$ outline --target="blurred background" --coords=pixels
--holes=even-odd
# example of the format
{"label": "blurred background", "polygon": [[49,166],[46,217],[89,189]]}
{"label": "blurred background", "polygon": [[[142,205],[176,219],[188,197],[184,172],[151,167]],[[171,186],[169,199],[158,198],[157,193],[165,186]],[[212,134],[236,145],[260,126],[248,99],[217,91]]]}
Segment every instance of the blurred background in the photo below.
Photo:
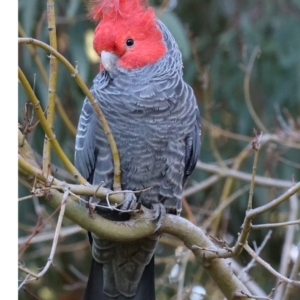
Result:
{"label": "blurred background", "polygon": [[[300,181],[300,0],[200,0],[153,1],[149,3],[156,8],[157,15],[167,26],[174,36],[182,53],[185,79],[194,89],[202,118],[202,144],[199,163],[186,187],[183,215],[212,235],[221,239],[232,246],[236,240],[246,212],[251,172],[253,164],[253,152],[250,147],[254,129],[264,132],[257,168],[257,175],[261,176],[261,182],[255,185],[254,206],[264,205],[281,194],[294,182]],[[54,261],[54,266],[39,280],[23,286],[19,292],[19,299],[82,299],[91,259],[90,248],[85,231],[65,218]],[[203,271],[180,241],[170,236],[164,236],[157,250],[156,261],[156,279],[157,299],[224,299],[215,284]],[[99,69],[99,60],[92,49],[93,31],[96,25],[87,18],[86,2],[81,0],[55,1],[58,51],[68,59],[78,70],[85,83],[90,87]],[[57,214],[47,220],[53,210],[40,198],[19,201],[19,261],[35,271],[44,266],[49,255]],[[57,81],[57,96],[69,120],[68,124],[59,107],[55,119],[55,134],[66,154],[73,162],[75,133],[84,95],[66,69],[59,63]],[[275,228],[261,253],[261,257],[276,269],[289,274],[298,254],[297,246],[300,240],[299,224],[294,226]],[[47,0],[19,1],[19,37],[32,37],[49,44],[49,35],[47,27]],[[33,51],[23,43],[19,48],[19,65],[32,85],[43,108],[47,107],[48,91],[36,62],[37,56],[45,70],[49,75],[49,54],[39,49]],[[255,219],[255,224],[278,222],[299,219],[299,200],[296,196],[277,208]],[[256,292],[268,295],[278,283],[275,277],[258,264],[250,269],[247,281],[255,284]],[[44,132],[38,127],[26,137],[36,154],[37,162],[42,162]],[[269,230],[265,228],[251,232],[248,244],[253,248],[260,246]],[[52,166],[58,178],[73,182],[53,151]],[[19,83],[19,124],[24,124],[25,104],[28,98]],[[249,177],[237,176],[231,180],[228,176],[216,177],[214,169],[223,170],[227,167],[244,173]],[[244,252],[231,263],[237,273],[250,262],[251,257]],[[38,223],[46,219],[46,224],[28,247],[23,245]],[[216,208],[231,197],[233,201],[213,219],[209,219]],[[19,190],[20,197],[27,196],[29,192],[20,181]],[[286,299],[298,299],[300,290],[295,288]],[[273,184],[266,183],[268,178],[279,179]],[[23,280],[26,274],[19,272],[19,280]],[[182,291],[181,298],[177,298],[177,291]]]}

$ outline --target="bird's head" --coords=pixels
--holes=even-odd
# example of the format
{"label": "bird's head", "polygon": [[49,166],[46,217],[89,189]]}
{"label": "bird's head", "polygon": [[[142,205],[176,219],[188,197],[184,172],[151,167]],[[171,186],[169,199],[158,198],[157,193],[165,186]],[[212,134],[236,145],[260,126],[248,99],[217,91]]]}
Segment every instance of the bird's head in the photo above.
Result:
{"label": "bird's head", "polygon": [[140,0],[93,0],[89,15],[95,21],[100,21],[95,30],[94,41],[94,49],[101,58],[102,67],[108,71],[112,70],[116,66],[127,69],[131,69],[140,68],[154,63],[164,56],[167,50],[163,40],[163,35],[157,24],[154,11],[151,7],[149,7],[146,1]]}

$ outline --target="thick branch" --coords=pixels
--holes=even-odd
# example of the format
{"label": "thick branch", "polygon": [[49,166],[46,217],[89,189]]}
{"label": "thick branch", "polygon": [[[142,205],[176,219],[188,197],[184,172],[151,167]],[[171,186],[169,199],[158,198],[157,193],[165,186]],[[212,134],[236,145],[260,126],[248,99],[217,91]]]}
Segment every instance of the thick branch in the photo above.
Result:
{"label": "thick branch", "polygon": [[[112,240],[125,242],[140,239],[150,235],[155,231],[156,224],[151,221],[153,212],[143,207],[141,212],[136,212],[128,222],[115,222],[107,220],[96,214],[91,217],[87,213],[85,209],[75,202],[68,198],[66,202],[66,206],[65,215],[83,228],[92,232],[104,238]],[[249,295],[250,293],[244,285],[233,274],[231,269],[224,259],[216,259],[208,262],[202,252],[194,248],[194,253],[210,276],[214,279],[221,290],[228,299],[243,299],[235,296],[238,292],[242,291]],[[188,221],[178,216],[171,215],[167,215],[158,233],[167,233],[175,236],[182,240],[189,249],[194,245],[200,245],[206,248],[212,248],[216,249],[215,245],[207,238],[203,231]],[[60,205],[63,194],[54,189],[50,189],[46,202],[55,207]]]}
{"label": "thick branch", "polygon": [[[126,222],[116,222],[110,221],[96,214],[90,216],[82,206],[68,197],[65,203],[65,215],[83,228],[92,232],[104,238],[117,241],[123,241],[123,242],[140,239],[150,235],[154,232],[156,225],[153,221],[153,211],[143,207],[141,211],[133,213],[131,219]],[[229,299],[241,299],[236,295],[241,291],[250,294],[241,282],[234,276],[228,264],[223,259],[219,259],[207,261],[205,258],[205,251],[202,252],[194,247],[194,253],[203,265],[205,269],[216,281],[225,296]],[[180,217],[176,216],[167,215],[163,225],[158,233],[169,233],[183,240],[186,245],[191,249],[193,245],[199,245],[208,248],[217,249],[201,230],[188,221]],[[49,181],[43,175],[41,170],[37,167],[32,166],[26,159],[20,156],[19,159],[19,167],[23,174],[39,179],[43,183]],[[86,194],[90,189],[94,188],[94,192],[98,189],[97,194],[104,189],[101,187],[84,186],[68,185],[54,178],[53,184],[57,185],[57,188],[65,192],[69,189],[78,194]],[[39,191],[40,192],[44,191],[47,196],[45,201],[55,208],[61,205],[61,200],[64,194],[53,188],[46,188]],[[121,194],[112,194],[111,197],[124,196]],[[106,196],[107,192],[101,195]]]}
{"label": "thick branch", "polygon": [[[77,195],[88,196],[94,196],[101,199],[105,200],[107,197],[110,202],[119,204],[124,201],[124,197],[123,193],[114,193],[110,194],[111,190],[101,187],[89,185],[88,186],[84,185],[67,184],[67,183],[59,180],[51,176],[46,178],[43,173],[41,169],[37,165],[33,165],[26,160],[20,153],[18,160],[19,164],[19,171],[20,175],[26,178],[28,182],[29,182],[36,178],[40,182],[45,185],[47,185],[51,182],[55,189],[63,191],[67,187],[71,192]],[[41,188],[39,192],[44,192],[49,188]]]}

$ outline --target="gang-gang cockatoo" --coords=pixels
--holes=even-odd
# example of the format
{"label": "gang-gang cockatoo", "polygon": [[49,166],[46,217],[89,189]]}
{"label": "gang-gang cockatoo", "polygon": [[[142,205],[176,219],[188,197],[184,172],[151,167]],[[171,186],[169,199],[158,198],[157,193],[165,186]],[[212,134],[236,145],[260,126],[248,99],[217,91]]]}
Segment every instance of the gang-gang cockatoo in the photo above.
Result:
{"label": "gang-gang cockatoo", "polygon": [[[95,21],[100,21],[95,30],[94,41],[94,49],[101,58],[100,72],[95,78],[91,91],[102,110],[109,125],[119,151],[121,167],[121,186],[123,190],[143,191],[135,194],[126,192],[126,201],[121,209],[132,208],[132,203],[138,202],[154,211],[154,221],[160,226],[165,213],[181,214],[181,195],[185,181],[194,169],[199,154],[200,142],[200,117],[194,94],[191,87],[183,81],[181,54],[173,37],[164,24],[156,18],[154,11],[144,0],[97,0],[92,3],[90,15]],[[158,235],[131,242],[116,242],[102,239],[91,233],[93,260],[84,300],[126,299],[151,300],[155,299],[154,281],[154,252],[159,239]],[[110,147],[105,133],[87,98],[84,102],[78,125],[75,150],[75,165],[83,176],[93,185],[101,184],[112,190],[114,169]],[[130,213],[97,207],[96,212],[109,220],[124,221],[130,219]],[[100,204],[100,199],[90,199],[95,204]]]}

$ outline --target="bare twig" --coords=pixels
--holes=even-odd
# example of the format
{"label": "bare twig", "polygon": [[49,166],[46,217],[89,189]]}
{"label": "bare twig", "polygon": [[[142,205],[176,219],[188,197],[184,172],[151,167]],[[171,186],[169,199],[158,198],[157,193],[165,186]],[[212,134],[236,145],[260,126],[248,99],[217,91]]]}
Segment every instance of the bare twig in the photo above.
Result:
{"label": "bare twig", "polygon": [[[269,239],[270,239],[272,232],[270,229],[267,234],[264,238],[264,239],[259,248],[257,248],[255,252],[257,256],[259,256],[262,250],[266,244]],[[249,270],[253,267],[255,263],[255,259],[253,257],[252,259],[247,265],[241,272],[238,276],[239,279],[242,279],[245,274],[249,272]]]}
{"label": "bare twig", "polygon": [[201,125],[202,125],[212,131],[212,135],[217,136],[217,135],[222,136],[228,137],[229,138],[247,142],[251,142],[253,139],[254,138],[250,137],[244,135],[233,133],[229,131],[223,129],[218,126],[213,124],[205,119],[206,118],[201,118]]}
{"label": "bare twig", "polygon": [[238,293],[237,291],[236,296],[242,297],[246,299],[250,298],[258,300],[271,300],[273,299],[267,296],[256,296],[250,295],[246,293],[245,293],[242,291],[239,292]]}
{"label": "bare twig", "polygon": [[[61,200],[60,213],[58,219],[54,237],[50,254],[47,262],[45,266],[42,271],[37,274],[36,274],[25,268],[19,265],[19,269],[25,272],[29,275],[37,279],[38,278],[42,277],[48,270],[52,264],[57,245],[60,232],[61,226],[65,211],[66,202],[69,194],[69,190],[66,190],[63,195],[63,196]],[[29,276],[26,282],[30,281]],[[26,283],[25,281],[23,284]]]}
{"label": "bare twig", "polygon": [[76,268],[74,268],[76,267],[72,265],[68,265],[69,270],[79,279],[83,282],[86,283],[87,283],[88,279],[88,277],[84,275]]}
{"label": "bare twig", "polygon": [[[232,168],[234,170],[238,170],[240,167],[243,161],[247,158],[250,153],[251,149],[250,144],[248,144],[238,155],[235,159]],[[220,199],[220,204],[222,204],[229,197],[234,181],[232,177],[226,177],[226,178],[222,191]],[[222,215],[219,213],[215,218],[213,225],[212,231],[215,235],[218,230]]]}
{"label": "bare twig", "polygon": [[256,46],[253,51],[249,59],[249,62],[245,65],[240,66],[245,73],[244,80],[244,91],[246,104],[249,112],[252,118],[260,130],[266,133],[270,133],[259,118],[254,109],[251,101],[250,90],[250,80],[253,67],[256,58],[260,52],[260,47]]}
{"label": "bare twig", "polygon": [[184,285],[185,279],[186,269],[190,254],[191,254],[191,251],[189,250],[183,253],[180,259],[181,264],[179,265],[181,266],[180,271],[178,283],[177,296],[177,300],[182,300],[183,298]]}
{"label": "bare twig", "polygon": [[[253,295],[257,295],[262,297],[266,297],[267,295],[264,290],[260,287],[259,283],[254,281],[248,274],[244,273],[242,277],[238,276],[240,279],[247,287],[251,292]],[[243,273],[243,268],[232,258],[228,258],[230,259],[226,259],[229,261],[230,265],[233,270],[235,274],[241,274],[242,271]]]}
{"label": "bare twig", "polygon": [[[211,122],[212,119],[210,111],[211,101],[210,80],[209,67],[203,67],[198,56],[196,48],[196,44],[194,41],[192,44],[192,48],[191,48],[198,75],[198,78],[201,84],[202,92],[202,97],[204,104],[204,115],[205,119]],[[214,156],[220,167],[225,168],[226,168],[226,165],[225,165],[217,146],[216,145],[216,139],[214,135],[210,133],[209,139],[210,147]]]}
{"label": "bare twig", "polygon": [[293,280],[286,277],[282,275],[274,269],[254,252],[248,244],[245,244],[244,247],[245,250],[259,263],[272,274],[279,279],[284,282],[290,283],[297,286],[300,286],[300,281]]}
{"label": "bare twig", "polygon": [[254,225],[251,226],[252,229],[258,229],[267,228],[282,227],[292,225],[299,225],[300,223],[300,219],[293,221],[282,222],[274,223],[270,223]]}
{"label": "bare twig", "polygon": [[213,248],[211,249],[200,247],[193,245],[193,249],[198,249],[204,252],[204,257],[209,260],[222,257],[225,258],[232,257],[240,254],[243,248],[247,244],[247,240],[251,229],[251,224],[253,219],[257,216],[271,209],[276,207],[285,201],[289,199],[289,198],[300,190],[300,182],[296,184],[286,192],[277,198],[266,204],[257,208],[248,210],[242,226],[242,230],[234,247],[230,248],[226,247],[222,249],[217,249]]}
{"label": "bare twig", "polygon": [[[289,278],[294,279],[296,278],[300,268],[300,242],[298,245],[298,255],[296,260],[291,271]],[[283,297],[282,295],[282,300],[288,300],[290,295],[292,291],[294,286],[290,283],[288,283],[285,290]]]}
{"label": "bare twig", "polygon": [[258,137],[256,130],[254,130],[255,138],[253,142],[252,141],[252,146],[253,150],[255,150],[253,166],[251,182],[250,187],[248,202],[248,205],[247,210],[252,209],[252,199],[254,191],[255,178],[256,174],[258,157],[258,153],[260,148],[260,141],[262,134],[262,132]]}
{"label": "bare twig", "polygon": [[[208,172],[215,173],[222,177],[232,177],[239,180],[251,182],[252,177],[250,174],[236,170],[229,169],[229,168],[225,169],[221,168],[218,166],[207,163],[203,163],[202,161],[198,161],[196,167],[202,170],[204,170]],[[290,181],[283,180],[279,179],[274,179],[261,176],[256,176],[255,179],[255,184],[261,185],[264,186],[273,187],[275,186],[279,188],[289,188],[292,186],[292,182]]]}
{"label": "bare twig", "polygon": [[[30,244],[39,243],[51,240],[53,239],[55,232],[56,231],[46,231],[48,232],[43,232],[31,238],[30,243]],[[74,226],[70,226],[63,228],[61,228],[60,235],[60,237],[64,237],[76,234],[76,233],[85,232],[82,228],[77,225],[72,225]],[[29,238],[31,236],[26,236],[22,237],[19,237],[18,242],[19,245],[21,245],[25,243]]]}
{"label": "bare twig", "polygon": [[190,206],[185,197],[182,197],[182,203],[183,211],[186,213],[187,219],[195,225],[196,224],[196,220],[194,215],[190,207]]}
{"label": "bare twig", "polygon": [[[211,134],[217,137],[219,136],[223,136],[234,139],[247,142],[251,142],[252,138],[250,137],[234,133],[227,131],[215,125],[208,121],[204,118],[200,119],[204,127],[208,128],[211,132]],[[296,142],[293,142],[294,139],[299,137],[298,136],[294,137],[289,136],[286,138],[282,138],[284,137],[277,135],[279,134],[269,134],[265,133],[264,136],[264,141],[272,141],[285,146],[285,147],[289,147],[293,148],[300,149],[300,144]],[[298,166],[298,163],[294,165]]]}
{"label": "bare twig", "polygon": [[226,199],[225,199],[219,204],[217,208],[214,209],[212,213],[209,217],[201,226],[202,229],[203,227],[203,230],[207,229],[213,221],[216,216],[218,215],[227,207],[234,201],[239,197],[244,194],[248,189],[249,191],[249,186],[247,183],[247,185],[237,190],[231,195]]}
{"label": "bare twig", "polygon": [[42,197],[45,195],[42,193],[38,194],[37,194],[25,196],[18,199],[18,201],[21,201],[34,198],[35,197]]}
{"label": "bare twig", "polygon": [[[284,241],[281,253],[281,257],[279,269],[279,273],[284,276],[287,276],[288,272],[288,268],[290,261],[290,256],[291,250],[294,240],[295,231],[295,227],[293,226],[289,226],[286,228],[286,232],[284,236]],[[289,204],[290,204],[289,210],[288,221],[294,221],[297,217],[299,208],[298,207],[298,199],[297,195],[292,195],[289,200]],[[276,290],[274,299],[277,300],[282,300],[283,295],[286,287],[286,284],[281,284]]]}
{"label": "bare twig", "polygon": [[[40,217],[31,235],[26,238],[28,239],[24,240],[23,244],[20,245],[19,250],[19,259],[21,258],[24,252],[29,246],[31,244],[31,240],[38,234],[49,221],[56,213],[60,208],[60,206],[56,208],[51,214],[44,222],[40,222],[42,221]],[[45,192],[44,195],[45,197]]]}
{"label": "bare twig", "polygon": [[199,183],[188,188],[183,191],[183,197],[187,197],[196,193],[207,188],[217,182],[220,178],[220,176],[218,175],[212,175],[212,176],[204,180]]}
{"label": "bare twig", "polygon": [[30,274],[27,274],[23,280],[22,281],[18,288],[18,290],[20,290],[28,280],[30,276]]}

